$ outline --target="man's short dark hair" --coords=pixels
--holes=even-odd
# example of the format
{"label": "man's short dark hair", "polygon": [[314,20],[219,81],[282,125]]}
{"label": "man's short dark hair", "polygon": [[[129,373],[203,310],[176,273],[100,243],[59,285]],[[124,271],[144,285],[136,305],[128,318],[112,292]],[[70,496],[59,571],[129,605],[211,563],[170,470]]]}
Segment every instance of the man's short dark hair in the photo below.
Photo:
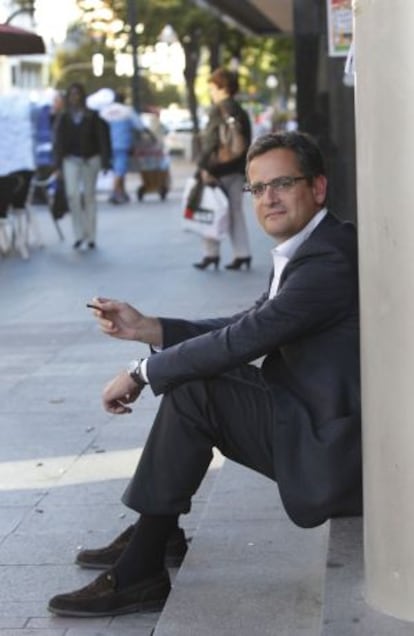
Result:
{"label": "man's short dark hair", "polygon": [[248,171],[250,163],[254,158],[274,149],[286,149],[291,150],[295,154],[302,172],[310,181],[317,176],[326,174],[323,156],[317,143],[313,137],[309,134],[297,131],[280,133],[269,133],[259,137],[253,142],[248,151],[246,161],[246,172]]}
{"label": "man's short dark hair", "polygon": [[219,89],[223,89],[231,96],[235,95],[239,89],[239,85],[238,78],[237,74],[231,71],[224,68],[217,68],[210,76],[208,82],[216,85]]}

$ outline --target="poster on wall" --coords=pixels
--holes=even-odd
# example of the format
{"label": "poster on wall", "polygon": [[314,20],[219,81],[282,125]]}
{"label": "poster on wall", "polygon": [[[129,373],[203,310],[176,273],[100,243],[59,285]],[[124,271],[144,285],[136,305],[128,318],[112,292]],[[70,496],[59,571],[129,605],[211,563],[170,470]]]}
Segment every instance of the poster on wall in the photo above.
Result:
{"label": "poster on wall", "polygon": [[329,56],[347,56],[352,40],[353,21],[352,18],[352,0],[327,0],[328,33],[329,51]]}

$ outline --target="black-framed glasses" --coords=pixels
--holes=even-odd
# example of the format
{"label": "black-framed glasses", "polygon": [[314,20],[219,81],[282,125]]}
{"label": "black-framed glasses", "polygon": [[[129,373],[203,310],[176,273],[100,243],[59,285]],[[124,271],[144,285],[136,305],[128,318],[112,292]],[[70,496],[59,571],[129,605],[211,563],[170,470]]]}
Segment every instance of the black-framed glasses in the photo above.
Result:
{"label": "black-framed glasses", "polygon": [[292,189],[297,182],[309,179],[305,176],[299,176],[295,177],[291,176],[281,176],[266,182],[260,182],[252,184],[246,184],[243,188],[243,192],[250,192],[254,198],[258,198],[262,197],[268,187],[274,192],[286,192]]}

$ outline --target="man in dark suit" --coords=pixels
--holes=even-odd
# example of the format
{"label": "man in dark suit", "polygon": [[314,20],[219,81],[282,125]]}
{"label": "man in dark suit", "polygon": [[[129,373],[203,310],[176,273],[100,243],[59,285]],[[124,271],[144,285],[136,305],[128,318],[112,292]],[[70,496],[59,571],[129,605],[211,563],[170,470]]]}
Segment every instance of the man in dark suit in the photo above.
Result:
{"label": "man in dark suit", "polygon": [[[274,264],[270,287],[252,308],[230,317],[194,321],[149,317],[125,303],[97,298],[95,314],[105,334],[150,344],[154,353],[144,361],[135,361],[108,384],[103,393],[104,408],[112,413],[128,413],[147,382],[155,394],[164,396],[134,476],[123,497],[124,503],[141,514],[126,543],[112,558],[107,571],[82,590],[53,597],[48,608],[58,614],[89,616],[108,615],[161,607],[171,589],[164,561],[168,540],[177,532],[179,515],[190,511],[192,495],[196,492],[208,468],[215,446],[227,457],[276,480],[287,513],[295,523],[304,527],[316,526],[332,516],[361,514],[361,461],[357,242],[353,224],[340,222],[325,209],[327,182],[322,158],[316,143],[304,133],[267,134],[254,142],[247,155],[247,189],[252,194],[259,223],[277,243],[272,253]],[[262,366],[249,364],[265,355]],[[102,550],[95,551],[96,565]]]}

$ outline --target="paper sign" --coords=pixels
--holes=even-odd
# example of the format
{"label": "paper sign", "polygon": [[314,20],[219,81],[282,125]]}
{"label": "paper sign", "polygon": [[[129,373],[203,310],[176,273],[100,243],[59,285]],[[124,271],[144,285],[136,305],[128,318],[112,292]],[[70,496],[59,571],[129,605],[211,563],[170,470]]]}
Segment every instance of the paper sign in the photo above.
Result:
{"label": "paper sign", "polygon": [[329,56],[347,56],[352,40],[353,23],[352,16],[352,0],[327,0],[328,33],[329,51]]}

